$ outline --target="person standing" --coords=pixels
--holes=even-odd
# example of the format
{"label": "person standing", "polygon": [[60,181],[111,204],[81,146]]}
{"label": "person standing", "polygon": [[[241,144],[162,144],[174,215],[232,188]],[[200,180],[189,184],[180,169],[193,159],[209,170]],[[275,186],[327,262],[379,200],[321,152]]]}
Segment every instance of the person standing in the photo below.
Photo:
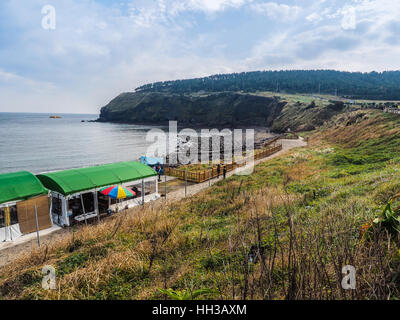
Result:
{"label": "person standing", "polygon": [[158,163],[156,167],[156,171],[158,175],[158,181],[161,182],[161,165]]}
{"label": "person standing", "polygon": [[225,165],[223,168],[223,179],[226,179],[226,176],[227,170]]}
{"label": "person standing", "polygon": [[221,171],[220,164],[218,164],[217,167],[217,178],[219,178],[220,174],[220,169]]}

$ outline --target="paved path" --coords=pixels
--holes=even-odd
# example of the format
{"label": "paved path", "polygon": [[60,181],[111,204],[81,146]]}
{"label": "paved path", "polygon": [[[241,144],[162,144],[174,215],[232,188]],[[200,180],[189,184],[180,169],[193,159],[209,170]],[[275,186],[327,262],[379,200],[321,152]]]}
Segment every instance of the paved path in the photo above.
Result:
{"label": "paved path", "polygon": [[[0,244],[0,267],[5,265],[13,260],[21,254],[30,252],[30,251],[38,247],[36,233],[25,236],[13,243]],[[45,230],[41,231],[41,244],[43,245],[55,242],[61,239],[72,232],[68,229],[54,227],[50,230]],[[255,165],[264,162],[281,155],[288,150],[293,148],[305,146],[308,144],[301,138],[297,140],[284,139],[280,140],[282,143],[282,150],[268,157],[255,161]],[[214,184],[222,179],[222,176],[218,179],[214,178],[211,182],[207,181],[199,184],[189,185],[187,189],[187,196],[192,196]],[[185,191],[183,187],[179,190],[167,194],[167,203],[177,201],[185,197]],[[227,177],[229,177],[243,169],[243,167],[227,173]],[[162,199],[157,201],[163,201]]]}
{"label": "paved path", "polygon": [[[297,140],[289,139],[285,139],[279,140],[282,144],[282,150],[268,157],[255,161],[254,165],[264,162],[279,156],[288,150],[298,147],[302,147],[307,145],[303,138]],[[187,196],[191,196],[205,189],[219,181],[223,179],[222,176],[219,179],[215,178],[211,181],[208,181],[190,186],[188,186],[187,191]],[[176,201],[181,199],[185,197],[185,188],[180,189],[180,190],[167,194],[168,201]],[[229,177],[235,174],[240,173],[238,172],[244,169],[242,166],[242,168],[238,168],[232,171],[228,172],[226,176]]]}

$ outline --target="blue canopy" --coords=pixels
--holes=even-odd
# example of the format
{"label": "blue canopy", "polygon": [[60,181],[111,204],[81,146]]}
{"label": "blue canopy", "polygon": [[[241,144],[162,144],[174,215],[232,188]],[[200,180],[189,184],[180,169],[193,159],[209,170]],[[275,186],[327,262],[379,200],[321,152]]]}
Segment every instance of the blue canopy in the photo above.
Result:
{"label": "blue canopy", "polygon": [[155,158],[143,156],[141,156],[140,161],[142,163],[150,166],[154,166],[159,165],[157,164],[163,165],[163,158]]}

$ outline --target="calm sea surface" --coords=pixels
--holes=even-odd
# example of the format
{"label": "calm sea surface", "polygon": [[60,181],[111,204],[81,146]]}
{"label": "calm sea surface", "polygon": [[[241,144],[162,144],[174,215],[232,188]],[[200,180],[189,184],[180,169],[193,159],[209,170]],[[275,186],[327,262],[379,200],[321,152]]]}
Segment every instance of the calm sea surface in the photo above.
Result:
{"label": "calm sea surface", "polygon": [[151,143],[147,142],[145,138],[147,131],[155,127],[148,126],[100,123],[81,122],[81,120],[95,120],[98,115],[82,115],[60,114],[63,119],[50,119],[48,114],[0,113],[0,173],[13,172],[23,170],[27,170],[36,174],[43,172],[88,166],[121,161],[137,160],[141,155],[145,155],[147,148]]}

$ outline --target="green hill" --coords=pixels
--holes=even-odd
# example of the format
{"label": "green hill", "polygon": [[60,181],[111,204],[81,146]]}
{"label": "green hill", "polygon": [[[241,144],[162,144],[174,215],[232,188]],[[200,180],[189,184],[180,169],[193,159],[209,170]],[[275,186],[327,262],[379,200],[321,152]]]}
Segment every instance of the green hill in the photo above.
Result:
{"label": "green hill", "polygon": [[331,70],[288,70],[286,71],[261,71],[212,75],[208,77],[192,79],[160,82],[147,84],[136,89],[136,91],[143,92],[158,92],[179,93],[237,91],[251,92],[266,91],[294,93],[304,93],[309,94],[316,93],[343,96],[353,99],[396,100],[400,100],[400,71],[372,72],[368,73],[354,72],[343,72]]}
{"label": "green hill", "polygon": [[155,92],[137,92],[133,93],[124,93],[115,98],[106,106],[102,108],[98,122],[117,122],[143,124],[154,124],[161,125],[168,124],[168,120],[177,120],[180,126],[209,127],[255,127],[260,126],[269,127],[276,132],[285,132],[288,128],[293,131],[314,129],[330,119],[335,115],[343,111],[346,107],[343,102],[330,102],[318,100],[317,104],[310,98],[303,98],[287,95],[266,96],[262,94],[245,94],[230,92],[204,94],[175,94]]}

